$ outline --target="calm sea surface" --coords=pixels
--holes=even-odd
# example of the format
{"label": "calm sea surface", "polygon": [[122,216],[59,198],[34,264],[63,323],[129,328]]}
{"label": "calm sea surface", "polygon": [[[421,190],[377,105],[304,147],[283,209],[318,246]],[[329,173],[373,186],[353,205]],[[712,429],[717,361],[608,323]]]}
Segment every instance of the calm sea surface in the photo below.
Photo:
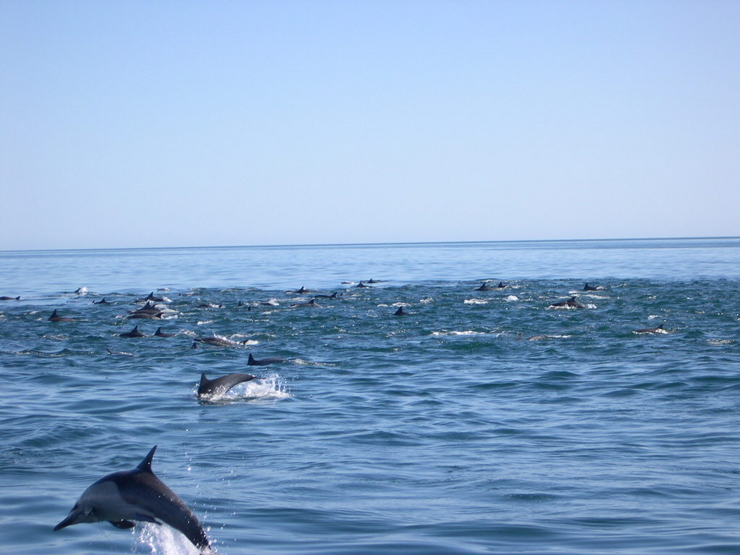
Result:
{"label": "calm sea surface", "polygon": [[[52,531],[87,486],[108,473],[134,468],[155,444],[154,472],[195,511],[220,554],[422,554],[740,554],[740,238],[716,239],[0,252],[0,294],[21,299],[0,301],[0,544],[2,553],[68,555],[114,553],[165,555],[198,553],[180,534],[165,526],[141,523],[129,532],[101,522]],[[196,399],[197,384],[202,372],[211,377],[246,371],[260,376],[207,403]],[[163,297],[161,319],[129,319],[150,292]],[[263,367],[246,366],[250,352],[257,358],[281,357],[285,362]],[[146,337],[121,338],[137,324]],[[574,296],[580,307],[551,307]],[[52,310],[75,321],[49,322]],[[195,340],[220,337],[220,347]],[[152,336],[159,326],[172,337]],[[664,325],[656,334],[635,332]],[[476,290],[487,279],[490,291]]]}

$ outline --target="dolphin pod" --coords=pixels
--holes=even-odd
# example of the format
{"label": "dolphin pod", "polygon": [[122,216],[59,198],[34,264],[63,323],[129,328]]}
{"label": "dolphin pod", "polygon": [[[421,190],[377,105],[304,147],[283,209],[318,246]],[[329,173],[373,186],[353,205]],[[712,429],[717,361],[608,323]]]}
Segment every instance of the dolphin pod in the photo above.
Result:
{"label": "dolphin pod", "polygon": [[118,528],[129,529],[135,526],[135,521],[149,522],[159,525],[163,522],[181,532],[189,541],[203,552],[210,548],[210,542],[200,522],[187,505],[152,472],[151,463],[157,446],[154,446],[139,465],[131,470],[112,473],[95,482],[84,491],[71,510],[68,516],[54,527],[54,531],[79,523],[107,521]]}

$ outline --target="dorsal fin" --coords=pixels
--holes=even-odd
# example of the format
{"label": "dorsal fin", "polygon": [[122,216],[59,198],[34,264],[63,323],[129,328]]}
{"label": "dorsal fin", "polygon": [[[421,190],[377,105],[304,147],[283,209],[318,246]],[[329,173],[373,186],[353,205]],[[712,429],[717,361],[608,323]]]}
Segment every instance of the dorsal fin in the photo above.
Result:
{"label": "dorsal fin", "polygon": [[664,329],[664,323],[662,323],[655,329]]}
{"label": "dorsal fin", "polygon": [[249,355],[248,364],[249,364],[253,365],[255,360],[251,352]]}
{"label": "dorsal fin", "polygon": [[149,452],[147,455],[137,467],[139,470],[152,473],[151,465],[154,454],[157,448],[156,444]]}
{"label": "dorsal fin", "polygon": [[201,376],[201,377],[199,388],[199,392],[210,380],[205,376],[207,375],[203,372]]}

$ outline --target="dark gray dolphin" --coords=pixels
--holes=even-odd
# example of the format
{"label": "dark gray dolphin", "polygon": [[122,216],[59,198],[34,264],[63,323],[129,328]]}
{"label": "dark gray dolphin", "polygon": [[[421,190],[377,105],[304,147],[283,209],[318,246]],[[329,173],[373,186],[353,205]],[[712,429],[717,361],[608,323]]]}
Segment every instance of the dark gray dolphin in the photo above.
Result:
{"label": "dark gray dolphin", "polygon": [[145,306],[132,312],[128,317],[134,319],[153,319],[162,317],[163,311],[157,308],[148,301]]}
{"label": "dark gray dolphin", "polygon": [[243,373],[233,373],[217,378],[211,380],[207,378],[205,373],[202,373],[198,391],[198,397],[201,398],[205,396],[222,395],[238,384],[256,379],[254,375]]}
{"label": "dark gray dolphin", "polygon": [[585,283],[583,290],[584,291],[595,291],[599,289],[599,287],[590,285],[587,283]]}
{"label": "dark gray dolphin", "polygon": [[49,321],[56,322],[71,322],[76,320],[74,318],[66,317],[59,316],[57,311],[56,308],[48,319]]}
{"label": "dark gray dolphin", "polygon": [[335,292],[330,295],[328,294],[319,294],[315,295],[315,298],[320,298],[333,299],[337,298],[338,294],[339,293]]}
{"label": "dark gray dolphin", "polygon": [[483,282],[481,286],[475,289],[477,291],[490,291],[491,289],[487,284],[486,282]]}
{"label": "dark gray dolphin", "polygon": [[669,333],[664,329],[664,325],[662,322],[660,325],[655,327],[649,328],[645,328],[634,330],[634,333],[653,333],[651,334]]}
{"label": "dark gray dolphin", "polygon": [[130,331],[119,334],[120,337],[129,338],[136,338],[145,337],[145,335],[138,330],[138,325],[137,325]]}
{"label": "dark gray dolphin", "polygon": [[255,359],[250,352],[248,361],[248,365],[255,366],[264,366],[276,363],[285,362],[285,359],[272,357],[272,358]]}
{"label": "dark gray dolphin", "polygon": [[400,306],[394,314],[396,316],[400,316],[407,315],[408,313],[404,311],[403,306]]}
{"label": "dark gray dolphin", "polygon": [[572,298],[566,300],[557,302],[550,305],[550,307],[557,308],[585,308],[585,306],[577,301],[575,296],[570,297]]}
{"label": "dark gray dolphin", "polygon": [[317,299],[313,298],[311,300],[305,303],[300,303],[292,304],[289,306],[294,307],[307,307],[312,308],[316,307],[317,308],[321,306],[317,304],[316,305],[316,300]]}
{"label": "dark gray dolphin", "polygon": [[210,548],[210,542],[201,524],[193,513],[178,496],[153,474],[151,467],[152,459],[157,447],[154,446],[140,464],[132,470],[113,473],[102,478],[86,489],[76,503],[67,517],[54,527],[54,531],[79,523],[107,521],[119,528],[128,529],[135,526],[135,521],[149,522],[159,525],[163,522],[183,533],[191,543],[203,551]]}
{"label": "dark gray dolphin", "polygon": [[105,304],[112,304],[104,297],[102,300],[98,301],[92,301],[92,304],[96,304],[100,305]]}
{"label": "dark gray dolphin", "polygon": [[215,346],[219,346],[232,347],[241,345],[246,344],[249,340],[245,340],[237,342],[221,336],[214,335],[200,338],[194,338],[194,345],[200,342]]}
{"label": "dark gray dolphin", "polygon": [[22,297],[18,296],[16,297],[4,296],[0,296],[0,301],[21,300],[19,299]]}
{"label": "dark gray dolphin", "polygon": [[158,337],[162,337],[166,338],[175,336],[173,335],[175,334],[171,334],[163,332],[161,327],[158,327],[154,334],[154,336]]}

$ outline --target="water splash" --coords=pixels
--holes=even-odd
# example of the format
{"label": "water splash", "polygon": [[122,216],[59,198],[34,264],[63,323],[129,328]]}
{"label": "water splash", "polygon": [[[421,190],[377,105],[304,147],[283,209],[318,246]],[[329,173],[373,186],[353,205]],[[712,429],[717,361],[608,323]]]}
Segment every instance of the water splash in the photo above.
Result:
{"label": "water splash", "polygon": [[136,544],[132,550],[133,553],[148,553],[152,555],[200,555],[201,551],[192,544],[185,536],[165,525],[158,525],[151,523],[139,523],[133,530],[136,537]]}
{"label": "water splash", "polygon": [[[233,402],[254,402],[286,399],[293,397],[283,379],[277,374],[272,374],[262,378],[239,384],[235,386],[225,393],[212,395],[202,398],[202,402],[209,404],[225,404]],[[196,390],[193,394],[197,395]]]}

